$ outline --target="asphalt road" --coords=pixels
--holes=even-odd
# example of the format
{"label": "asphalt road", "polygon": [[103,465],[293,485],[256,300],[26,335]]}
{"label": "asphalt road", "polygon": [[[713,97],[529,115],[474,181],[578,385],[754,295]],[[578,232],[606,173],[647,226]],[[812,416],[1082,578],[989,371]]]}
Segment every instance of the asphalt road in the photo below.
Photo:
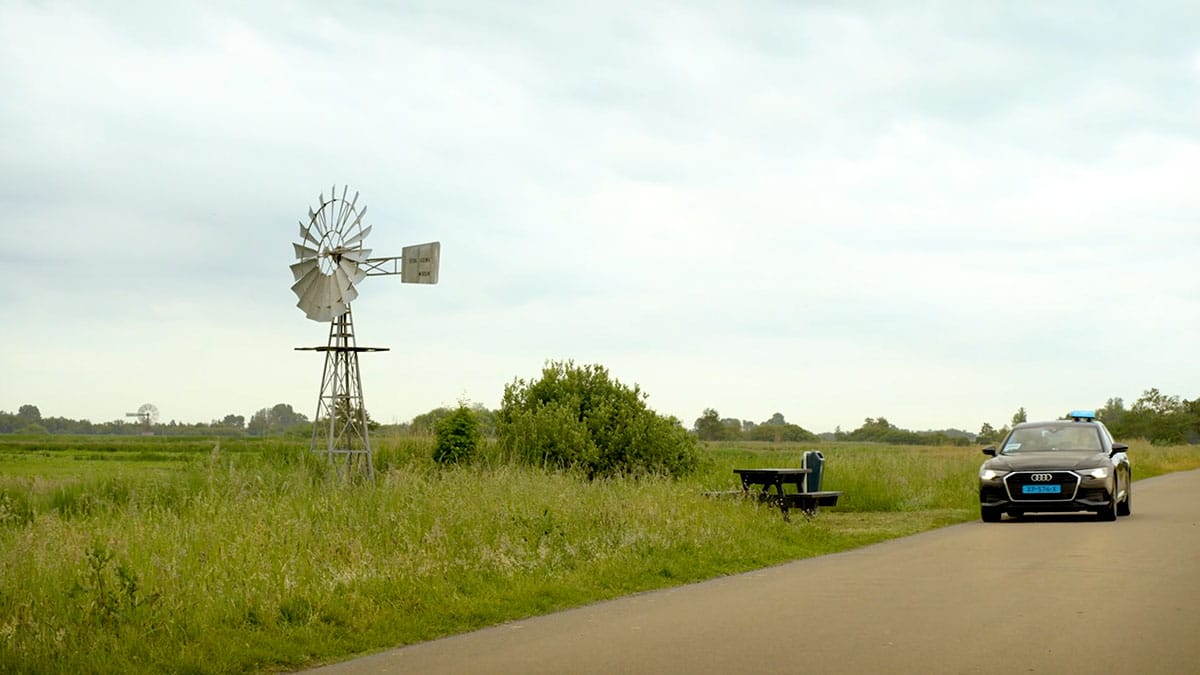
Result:
{"label": "asphalt road", "polygon": [[996,524],[968,523],[856,550],[678,588],[647,593],[386,652],[318,669],[324,675],[382,673],[865,673],[1200,673],[1200,470],[1135,482],[1132,516],[1111,523],[1093,522],[1086,516],[1045,516]]}

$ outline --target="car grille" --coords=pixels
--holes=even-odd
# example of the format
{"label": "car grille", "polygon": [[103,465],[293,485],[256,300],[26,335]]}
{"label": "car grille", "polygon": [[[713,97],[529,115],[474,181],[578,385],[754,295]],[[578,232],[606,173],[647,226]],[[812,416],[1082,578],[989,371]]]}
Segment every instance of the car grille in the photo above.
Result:
{"label": "car grille", "polygon": [[[1080,480],[1079,476],[1069,471],[1024,471],[1012,473],[1005,477],[1005,481],[1011,502],[1019,502],[1070,501],[1074,499]],[[1027,485],[1041,486],[1058,485],[1060,490],[1058,493],[1047,493],[1025,494],[1022,487]],[[1049,475],[1050,480],[1032,480],[1036,476],[1040,478]]]}

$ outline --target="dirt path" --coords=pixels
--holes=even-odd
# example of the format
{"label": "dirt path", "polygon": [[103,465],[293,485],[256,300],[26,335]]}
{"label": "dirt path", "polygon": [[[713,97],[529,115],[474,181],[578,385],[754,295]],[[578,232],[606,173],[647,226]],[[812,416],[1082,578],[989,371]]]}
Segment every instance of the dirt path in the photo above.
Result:
{"label": "dirt path", "polygon": [[1134,484],[1133,516],[1109,524],[1066,515],[990,524],[969,523],[861,549],[684,587],[639,595],[404,648],[319,669],[323,675],[381,673],[860,673],[1200,673],[1200,470],[1163,476]]}

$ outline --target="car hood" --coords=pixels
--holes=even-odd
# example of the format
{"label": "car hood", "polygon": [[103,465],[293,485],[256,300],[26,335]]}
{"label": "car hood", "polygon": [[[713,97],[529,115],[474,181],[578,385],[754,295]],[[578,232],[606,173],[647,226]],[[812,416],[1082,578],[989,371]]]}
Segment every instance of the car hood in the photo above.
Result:
{"label": "car hood", "polygon": [[1021,453],[998,456],[983,463],[987,468],[1012,471],[1051,469],[1068,470],[1093,468],[1110,463],[1108,456],[1103,452],[1083,451],[1059,451]]}

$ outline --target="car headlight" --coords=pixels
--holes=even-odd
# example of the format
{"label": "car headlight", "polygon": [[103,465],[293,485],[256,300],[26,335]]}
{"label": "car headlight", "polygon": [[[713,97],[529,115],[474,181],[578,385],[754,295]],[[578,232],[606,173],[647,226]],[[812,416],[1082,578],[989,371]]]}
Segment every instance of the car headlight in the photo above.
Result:
{"label": "car headlight", "polygon": [[1102,479],[1107,478],[1110,474],[1110,468],[1106,467],[1096,467],[1098,468],[1087,469],[1078,471],[1080,474],[1086,477],[1090,477],[1096,479]]}
{"label": "car headlight", "polygon": [[980,480],[991,481],[1000,478],[1009,473],[1007,470],[1000,470],[988,468],[981,468],[979,475]]}

